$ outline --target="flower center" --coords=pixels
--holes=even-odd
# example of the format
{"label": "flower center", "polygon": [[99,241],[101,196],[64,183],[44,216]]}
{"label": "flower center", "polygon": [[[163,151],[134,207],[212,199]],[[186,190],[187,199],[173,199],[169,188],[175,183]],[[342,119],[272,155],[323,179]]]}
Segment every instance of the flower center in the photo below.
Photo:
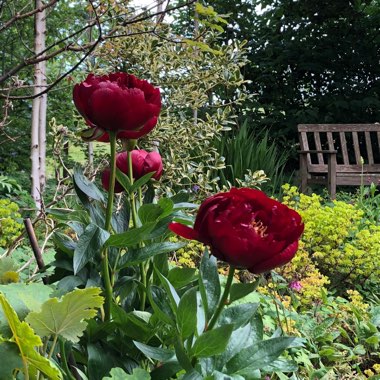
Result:
{"label": "flower center", "polygon": [[265,237],[269,235],[266,232],[268,227],[264,225],[262,221],[260,221],[252,220],[251,223],[250,223],[255,232],[261,237]]}

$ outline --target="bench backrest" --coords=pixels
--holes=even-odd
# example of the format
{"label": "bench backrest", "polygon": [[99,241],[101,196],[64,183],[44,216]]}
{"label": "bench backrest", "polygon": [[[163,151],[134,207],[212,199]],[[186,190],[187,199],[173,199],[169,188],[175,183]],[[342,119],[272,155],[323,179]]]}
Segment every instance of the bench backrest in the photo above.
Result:
{"label": "bench backrest", "polygon": [[[300,124],[298,127],[300,146],[301,151],[316,150],[324,150],[337,151],[337,172],[357,172],[380,173],[380,124]],[[307,157],[308,172],[315,173],[327,173],[327,155],[320,153],[309,153]],[[362,160],[365,162],[362,167]]]}

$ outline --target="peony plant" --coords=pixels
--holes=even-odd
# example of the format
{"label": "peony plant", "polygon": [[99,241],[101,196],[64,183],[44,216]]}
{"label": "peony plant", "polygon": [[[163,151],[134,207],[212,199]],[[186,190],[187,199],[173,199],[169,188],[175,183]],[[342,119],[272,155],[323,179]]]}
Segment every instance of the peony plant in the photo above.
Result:
{"label": "peony plant", "polygon": [[[163,173],[163,164],[159,153],[135,149],[139,138],[150,132],[156,125],[161,106],[160,90],[147,82],[125,73],[114,73],[104,76],[90,75],[73,89],[74,103],[90,128],[81,134],[85,140],[99,139],[110,146],[109,167],[105,168],[101,179],[105,193],[85,177],[81,169],[77,167],[73,174],[74,187],[81,206],[74,210],[56,209],[47,211],[58,221],[53,239],[56,250],[53,275],[49,277],[49,282],[59,295],[65,294],[62,299],[52,298],[28,314],[30,345],[29,350],[37,352],[32,344],[44,347],[38,357],[42,364],[37,370],[25,361],[23,368],[14,367],[13,372],[23,372],[26,378],[40,378],[44,374],[53,379],[86,379],[97,380],[118,378],[145,379],[259,379],[272,372],[291,372],[297,369],[296,363],[283,354],[287,349],[301,346],[304,340],[279,334],[266,335],[258,302],[239,302],[258,287],[260,277],[249,283],[234,282],[234,268],[247,269],[253,273],[263,273],[287,262],[295,255],[304,226],[298,213],[268,197],[261,191],[244,188],[214,195],[203,201],[195,219],[187,212],[199,207],[190,202],[188,192],[157,199],[151,179],[158,181]],[[173,232],[204,243],[205,249],[198,269],[176,267],[169,262],[167,254],[184,247],[185,243],[177,239],[170,241]],[[226,282],[219,276],[217,258],[231,267]],[[2,304],[11,309],[4,298]],[[9,311],[9,321],[15,316]],[[17,320],[21,327],[26,322]],[[119,154],[117,141],[121,141]],[[115,201],[115,192],[120,193]]]}

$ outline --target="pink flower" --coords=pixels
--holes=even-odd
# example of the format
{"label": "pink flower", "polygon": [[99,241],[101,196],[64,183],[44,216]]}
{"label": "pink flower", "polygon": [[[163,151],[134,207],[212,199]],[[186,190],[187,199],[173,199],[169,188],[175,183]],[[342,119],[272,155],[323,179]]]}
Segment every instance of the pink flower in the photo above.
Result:
{"label": "pink flower", "polygon": [[302,284],[298,281],[293,281],[289,283],[289,288],[297,292],[300,292],[302,288]]}

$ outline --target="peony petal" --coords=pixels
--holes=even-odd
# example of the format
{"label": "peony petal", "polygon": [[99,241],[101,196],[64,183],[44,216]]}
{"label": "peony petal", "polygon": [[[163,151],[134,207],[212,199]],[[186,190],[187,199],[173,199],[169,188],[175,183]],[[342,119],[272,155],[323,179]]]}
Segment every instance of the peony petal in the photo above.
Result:
{"label": "peony petal", "polygon": [[253,274],[257,274],[269,271],[275,268],[283,265],[290,261],[295,255],[298,249],[298,240],[297,240],[285,248],[280,254],[274,255],[268,259],[247,269]]}
{"label": "peony petal", "polygon": [[169,224],[168,228],[173,232],[187,239],[194,240],[198,240],[198,232],[191,228],[180,223],[173,222]]}

